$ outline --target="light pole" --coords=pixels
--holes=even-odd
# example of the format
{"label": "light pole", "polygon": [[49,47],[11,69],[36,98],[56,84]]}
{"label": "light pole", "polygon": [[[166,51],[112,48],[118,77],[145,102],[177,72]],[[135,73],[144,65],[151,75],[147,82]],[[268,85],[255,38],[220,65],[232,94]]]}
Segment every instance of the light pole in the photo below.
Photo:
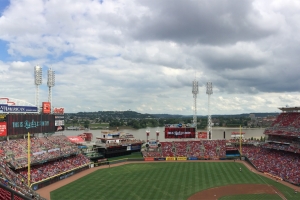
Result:
{"label": "light pole", "polygon": [[196,102],[197,98],[197,94],[199,93],[198,88],[198,81],[195,80],[191,83],[193,83],[192,90],[193,97],[194,101],[193,110],[193,124],[196,129],[197,126],[197,100]]}
{"label": "light pole", "polygon": [[[50,67],[48,70],[48,78],[47,85],[49,89],[48,98],[48,102],[50,102],[51,107],[53,107],[52,104],[52,87],[56,86],[55,85],[55,71],[53,71]],[[51,111],[53,110],[52,108]]]}
{"label": "light pole", "polygon": [[38,108],[38,112],[40,111],[39,100],[39,85],[43,84],[42,83],[42,67],[38,65],[37,64],[34,68],[34,83],[36,87],[36,91],[35,102],[36,107]]}
{"label": "light pole", "polygon": [[208,118],[207,133],[209,138],[207,139],[212,139],[212,124],[211,120],[210,107],[210,97],[212,93],[213,95],[213,89],[212,82],[207,82],[206,89],[206,93],[208,96]]}

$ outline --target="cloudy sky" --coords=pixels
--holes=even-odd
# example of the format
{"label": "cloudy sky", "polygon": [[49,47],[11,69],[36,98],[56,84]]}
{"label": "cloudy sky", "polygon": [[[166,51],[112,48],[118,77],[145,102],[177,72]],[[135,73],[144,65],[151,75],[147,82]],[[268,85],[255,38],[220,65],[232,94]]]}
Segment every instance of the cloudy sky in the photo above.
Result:
{"label": "cloudy sky", "polygon": [[39,65],[43,68],[43,82],[39,89],[39,102],[48,101],[47,70],[51,67],[55,72],[55,85],[52,91],[53,107],[64,107],[66,112],[122,110],[131,110],[143,113],[161,113],[192,115],[193,110],[192,80],[197,79],[199,86],[199,93],[197,97],[197,115],[207,115],[208,96],[206,94],[206,83],[210,80],[213,84],[213,93],[211,97],[211,114],[233,114],[257,112],[279,112],[278,107],[293,106],[300,106],[300,1],[296,0],[169,0],[9,0],[0,0],[0,97],[7,97],[35,104],[34,66]]}

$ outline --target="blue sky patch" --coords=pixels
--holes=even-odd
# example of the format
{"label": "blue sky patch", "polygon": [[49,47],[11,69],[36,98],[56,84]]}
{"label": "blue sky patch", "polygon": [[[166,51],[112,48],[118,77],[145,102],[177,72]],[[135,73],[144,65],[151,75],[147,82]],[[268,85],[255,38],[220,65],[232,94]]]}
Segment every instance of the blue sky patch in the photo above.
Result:
{"label": "blue sky patch", "polygon": [[10,56],[7,51],[8,51],[8,42],[4,41],[0,39],[0,60],[5,61],[3,62],[9,61],[7,60],[11,57]]}
{"label": "blue sky patch", "polygon": [[8,7],[10,3],[9,0],[0,0],[0,15],[1,17],[3,12],[7,7],[7,5]]}

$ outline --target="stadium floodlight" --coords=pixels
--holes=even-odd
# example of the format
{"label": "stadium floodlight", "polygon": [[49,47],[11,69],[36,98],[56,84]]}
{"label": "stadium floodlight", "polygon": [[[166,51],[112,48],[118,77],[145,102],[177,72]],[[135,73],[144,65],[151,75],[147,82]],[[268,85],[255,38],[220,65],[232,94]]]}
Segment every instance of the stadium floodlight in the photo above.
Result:
{"label": "stadium floodlight", "polygon": [[206,93],[208,96],[208,121],[207,130],[207,134],[209,138],[207,139],[212,139],[212,124],[211,120],[210,107],[210,97],[212,93],[213,95],[213,89],[212,82],[207,82],[206,89]]}
{"label": "stadium floodlight", "polygon": [[39,85],[43,84],[42,83],[42,67],[38,65],[37,64],[34,68],[34,83],[36,86],[36,93],[35,104],[39,111]]}
{"label": "stadium floodlight", "polygon": [[195,80],[191,83],[193,83],[192,90],[193,97],[194,101],[193,110],[193,123],[194,127],[197,127],[197,94],[199,93],[198,88],[198,81],[196,81],[196,77]]}
{"label": "stadium floodlight", "polygon": [[49,89],[48,98],[48,103],[49,101],[52,108],[52,87],[56,86],[55,85],[55,71],[53,71],[50,67],[48,70],[48,78],[47,85]]}

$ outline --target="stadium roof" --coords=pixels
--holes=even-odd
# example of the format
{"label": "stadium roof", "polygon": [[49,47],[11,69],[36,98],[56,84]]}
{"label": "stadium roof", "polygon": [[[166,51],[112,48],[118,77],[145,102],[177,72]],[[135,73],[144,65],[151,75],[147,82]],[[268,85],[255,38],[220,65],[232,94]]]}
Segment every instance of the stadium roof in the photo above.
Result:
{"label": "stadium roof", "polygon": [[299,112],[300,108],[300,107],[283,107],[278,109],[280,109],[280,110],[288,112]]}

